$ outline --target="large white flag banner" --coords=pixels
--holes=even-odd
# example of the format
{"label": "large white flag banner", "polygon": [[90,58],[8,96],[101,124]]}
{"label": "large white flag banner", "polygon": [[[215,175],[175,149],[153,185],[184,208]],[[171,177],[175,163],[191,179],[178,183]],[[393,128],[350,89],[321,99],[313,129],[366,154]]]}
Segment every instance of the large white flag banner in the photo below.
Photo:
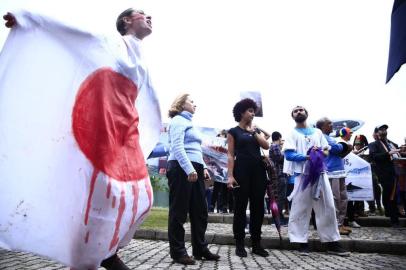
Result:
{"label": "large white flag banner", "polygon": [[346,185],[347,189],[348,199],[352,201],[369,201],[374,200],[372,180],[372,173],[370,164],[366,161],[360,157],[350,152],[344,159],[344,168],[347,174],[346,179]]}
{"label": "large white flag banner", "polygon": [[148,156],[158,141],[161,121],[159,105],[143,60],[140,55],[140,41],[132,37],[96,35],[43,16],[24,11],[15,12],[18,24],[11,30],[0,57],[0,248],[33,252],[78,269],[96,269],[103,259],[108,257],[131,240],[136,229],[152,205],[152,192],[144,157]]}

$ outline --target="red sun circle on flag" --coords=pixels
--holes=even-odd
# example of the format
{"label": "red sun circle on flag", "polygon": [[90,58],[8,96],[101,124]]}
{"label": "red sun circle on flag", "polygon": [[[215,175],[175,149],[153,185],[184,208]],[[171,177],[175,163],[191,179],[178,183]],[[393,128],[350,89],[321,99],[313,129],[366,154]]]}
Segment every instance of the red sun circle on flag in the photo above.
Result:
{"label": "red sun circle on flag", "polygon": [[81,150],[94,167],[95,170],[99,170],[119,181],[139,180],[148,176],[143,155],[139,142],[139,135],[138,126],[139,120],[138,113],[134,105],[138,92],[137,86],[131,80],[108,67],[98,69],[87,77],[81,85],[79,89],[73,109],[72,116],[72,126],[74,136]]}

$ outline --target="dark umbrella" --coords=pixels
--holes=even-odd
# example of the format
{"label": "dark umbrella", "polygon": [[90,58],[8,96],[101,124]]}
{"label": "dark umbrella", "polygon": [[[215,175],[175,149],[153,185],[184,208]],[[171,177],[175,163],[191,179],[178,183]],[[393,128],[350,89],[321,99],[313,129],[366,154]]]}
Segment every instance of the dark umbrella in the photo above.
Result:
{"label": "dark umbrella", "polygon": [[266,173],[268,182],[266,190],[269,200],[268,209],[272,210],[271,211],[274,222],[279,235],[280,243],[281,245],[282,243],[281,229],[281,225],[278,206],[276,201],[278,196],[277,195],[277,188],[278,184],[277,179],[277,175],[274,163],[270,160],[267,158],[265,158],[264,162],[266,166]]}

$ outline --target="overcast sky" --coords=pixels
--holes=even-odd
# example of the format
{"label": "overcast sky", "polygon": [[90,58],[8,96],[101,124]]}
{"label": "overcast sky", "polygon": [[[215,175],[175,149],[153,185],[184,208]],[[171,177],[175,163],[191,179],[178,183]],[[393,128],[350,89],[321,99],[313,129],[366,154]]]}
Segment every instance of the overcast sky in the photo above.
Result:
{"label": "overcast sky", "polygon": [[[365,121],[365,125],[357,133],[365,134],[370,140],[373,127],[381,123],[389,124],[388,136],[398,143],[403,143],[406,136],[406,72],[404,67],[393,79],[391,83],[385,86],[390,27],[390,16],[393,0],[345,0],[337,1],[315,0],[295,0],[287,1],[265,0],[173,0],[55,1],[50,4],[45,1],[1,0],[0,13],[22,7],[37,9],[73,24],[90,26],[96,32],[114,32],[115,18],[124,9],[131,6],[142,9],[153,17],[153,34],[144,40],[144,51],[151,73],[153,82],[160,98],[164,121],[167,121],[166,113],[174,97],[181,92],[190,92],[198,107],[194,120],[197,125],[222,128],[229,128],[235,125],[231,111],[241,91],[257,91],[262,93],[264,118],[255,119],[259,125],[270,132],[278,130],[285,136],[295,124],[290,117],[291,107],[300,104],[308,108],[310,121],[315,121],[321,117],[357,119]],[[4,44],[8,31],[4,27],[0,34],[0,44]]]}

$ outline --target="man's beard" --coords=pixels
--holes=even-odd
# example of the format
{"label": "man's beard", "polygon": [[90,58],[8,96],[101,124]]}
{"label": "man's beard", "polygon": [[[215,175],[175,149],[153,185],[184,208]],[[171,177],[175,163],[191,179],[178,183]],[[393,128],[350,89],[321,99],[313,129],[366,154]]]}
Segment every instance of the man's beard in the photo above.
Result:
{"label": "man's beard", "polygon": [[307,117],[307,115],[304,115],[300,114],[298,115],[294,118],[294,121],[297,123],[304,123],[302,122],[306,121]]}

